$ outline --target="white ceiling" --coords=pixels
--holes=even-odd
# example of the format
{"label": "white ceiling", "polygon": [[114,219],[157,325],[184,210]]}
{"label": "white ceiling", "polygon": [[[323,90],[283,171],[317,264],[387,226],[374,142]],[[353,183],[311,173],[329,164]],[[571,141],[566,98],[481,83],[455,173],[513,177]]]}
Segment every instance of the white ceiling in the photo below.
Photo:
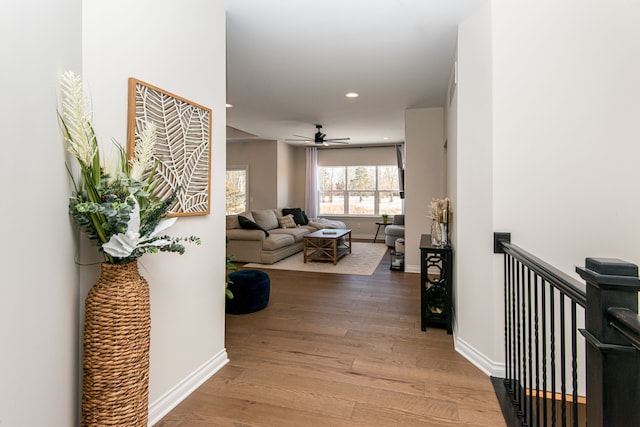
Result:
{"label": "white ceiling", "polygon": [[[284,140],[298,135],[313,136],[316,123],[322,124],[328,138],[351,137],[351,144],[404,142],[404,111],[409,108],[444,106],[447,88],[453,67],[458,23],[471,14],[484,0],[228,0],[227,5],[227,102],[234,106],[226,110],[228,125],[262,138]],[[344,94],[351,91],[360,93],[360,98],[348,99]]]}

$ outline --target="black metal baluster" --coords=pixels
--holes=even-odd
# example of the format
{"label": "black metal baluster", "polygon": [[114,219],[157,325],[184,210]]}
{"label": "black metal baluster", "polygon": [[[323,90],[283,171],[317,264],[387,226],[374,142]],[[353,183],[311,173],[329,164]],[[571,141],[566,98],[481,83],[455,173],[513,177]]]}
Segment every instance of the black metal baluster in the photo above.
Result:
{"label": "black metal baluster", "polygon": [[561,344],[560,347],[561,367],[560,365],[561,373],[561,411],[562,427],[566,427],[567,418],[566,417],[566,336],[565,313],[565,298],[564,294],[560,293],[560,340]]}
{"label": "black metal baluster", "polygon": [[536,403],[535,407],[536,421],[536,426],[539,427],[540,423],[540,359],[539,336],[539,302],[538,298],[539,292],[538,279],[538,275],[534,273],[534,300],[535,312],[534,316],[535,346],[536,362],[535,360],[536,383]]}
{"label": "black metal baluster", "polygon": [[507,261],[507,257],[506,254],[503,258],[503,274],[504,278],[503,285],[504,324],[504,349],[505,371],[505,377],[502,384],[506,385],[508,380],[506,373],[508,366],[507,362],[508,360],[508,342],[507,338],[508,334],[508,304],[507,306],[508,298],[508,290]]}
{"label": "black metal baluster", "polygon": [[521,336],[522,340],[521,345],[521,369],[522,373],[521,390],[521,409],[523,421],[523,426],[527,426],[527,404],[526,391],[528,375],[527,368],[527,359],[526,361],[527,351],[526,347],[527,343],[527,334],[526,303],[526,291],[525,284],[526,280],[525,275],[525,267],[523,264],[520,271],[521,291],[521,317],[522,327]]}
{"label": "black metal baluster", "polygon": [[504,300],[505,312],[504,314],[505,318],[505,334],[504,338],[505,342],[505,377],[504,384],[509,392],[511,378],[510,373],[511,365],[510,361],[511,355],[511,343],[510,339],[511,333],[511,320],[510,315],[511,311],[510,306],[510,290],[511,286],[510,273],[510,263],[511,257],[505,253],[504,260],[504,266],[505,274],[504,272],[505,282]]}
{"label": "black metal baluster", "polygon": [[547,391],[548,387],[547,382],[547,318],[546,284],[546,283],[543,279],[541,282],[541,289],[542,311],[543,314],[542,319],[542,348],[543,362],[542,366],[543,384],[543,391],[544,395],[543,402],[543,418],[545,427],[548,425],[548,406]]}
{"label": "black metal baluster", "polygon": [[516,345],[517,327],[516,319],[517,317],[516,309],[517,309],[516,293],[517,288],[516,283],[516,264],[515,259],[512,259],[511,277],[512,289],[511,315],[512,319],[512,332],[511,343],[512,347],[511,356],[511,381],[510,383],[513,403],[517,404],[516,374],[517,360],[517,349]]}
{"label": "black metal baluster", "polygon": [[550,307],[550,358],[551,380],[551,408],[552,426],[556,426],[556,377],[555,354],[555,304],[554,297],[555,291],[551,286],[550,289],[550,299],[549,303]]}
{"label": "black metal baluster", "polygon": [[578,383],[577,360],[577,332],[576,309],[576,305],[575,301],[571,301],[571,339],[572,361],[572,377],[573,399],[572,416],[573,414],[573,426],[578,427]]}
{"label": "black metal baluster", "polygon": [[521,293],[520,272],[522,264],[518,262],[516,276],[516,296],[517,322],[516,362],[517,370],[516,368],[517,375],[516,388],[516,401],[518,408],[518,416],[523,417],[522,407],[522,366],[520,363],[522,351],[521,344],[522,344],[521,337],[522,331],[520,307],[521,305]]}
{"label": "black metal baluster", "polygon": [[528,389],[529,393],[528,398],[528,403],[529,425],[531,426],[533,422],[533,367],[532,344],[532,323],[531,300],[532,297],[531,292],[531,280],[532,274],[531,270],[527,269],[527,313],[528,321],[527,319],[528,333],[527,335],[528,339]]}

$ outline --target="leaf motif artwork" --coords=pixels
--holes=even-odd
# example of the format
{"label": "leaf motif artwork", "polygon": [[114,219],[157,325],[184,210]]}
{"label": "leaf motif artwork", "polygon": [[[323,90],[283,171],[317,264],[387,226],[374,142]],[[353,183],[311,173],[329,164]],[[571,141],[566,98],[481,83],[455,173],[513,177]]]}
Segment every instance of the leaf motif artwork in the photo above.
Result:
{"label": "leaf motif artwork", "polygon": [[154,153],[156,163],[155,174],[158,184],[153,193],[164,199],[177,190],[177,198],[169,210],[169,216],[205,215],[210,212],[209,190],[210,184],[210,169],[211,110],[202,106],[136,79],[129,78],[128,147],[129,157],[133,154],[135,147],[135,134],[140,131],[145,122],[152,122],[156,124],[157,138]]}

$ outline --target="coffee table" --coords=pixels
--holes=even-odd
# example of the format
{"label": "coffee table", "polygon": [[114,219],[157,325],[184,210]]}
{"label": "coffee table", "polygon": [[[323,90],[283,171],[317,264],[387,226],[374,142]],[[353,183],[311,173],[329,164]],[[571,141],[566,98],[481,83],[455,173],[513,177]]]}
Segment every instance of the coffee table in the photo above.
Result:
{"label": "coffee table", "polygon": [[322,229],[304,236],[304,264],[307,260],[314,261],[332,261],[334,265],[343,257],[351,252],[352,243],[351,242],[351,229]]}

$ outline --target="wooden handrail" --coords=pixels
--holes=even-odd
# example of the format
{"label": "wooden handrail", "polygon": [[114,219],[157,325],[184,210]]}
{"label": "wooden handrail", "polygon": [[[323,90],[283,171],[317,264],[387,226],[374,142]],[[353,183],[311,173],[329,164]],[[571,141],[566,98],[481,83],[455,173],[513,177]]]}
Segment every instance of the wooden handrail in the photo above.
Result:
{"label": "wooden handrail", "polygon": [[581,282],[540,259],[523,249],[509,242],[503,241],[499,241],[505,252],[519,261],[565,295],[582,307],[586,307],[586,296],[585,285]]}
{"label": "wooden handrail", "polygon": [[607,311],[609,318],[611,327],[615,329],[631,344],[638,349],[640,349],[640,316],[631,310],[626,308],[614,307],[610,307]]}

